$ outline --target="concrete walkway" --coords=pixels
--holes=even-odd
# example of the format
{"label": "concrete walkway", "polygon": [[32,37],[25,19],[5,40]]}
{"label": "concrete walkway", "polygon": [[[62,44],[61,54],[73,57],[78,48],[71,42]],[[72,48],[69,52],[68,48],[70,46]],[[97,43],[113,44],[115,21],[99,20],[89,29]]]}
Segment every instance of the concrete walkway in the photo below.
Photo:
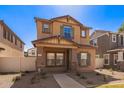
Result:
{"label": "concrete walkway", "polygon": [[65,74],[55,74],[53,75],[55,79],[62,89],[63,88],[84,88],[84,86],[79,83]]}

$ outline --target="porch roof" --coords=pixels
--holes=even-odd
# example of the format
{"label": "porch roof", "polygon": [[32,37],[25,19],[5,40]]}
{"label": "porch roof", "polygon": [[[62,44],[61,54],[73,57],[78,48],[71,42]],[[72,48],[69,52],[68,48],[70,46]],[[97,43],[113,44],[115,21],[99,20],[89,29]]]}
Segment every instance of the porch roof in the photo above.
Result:
{"label": "porch roof", "polygon": [[111,52],[115,52],[124,51],[124,47],[119,48],[113,49],[107,51],[108,53]]}
{"label": "porch roof", "polygon": [[65,48],[80,48],[84,47],[89,48],[96,48],[90,45],[79,44],[71,40],[65,38],[59,35],[56,36],[53,36],[49,37],[36,40],[32,41],[32,42],[35,47],[38,46],[52,47],[56,47]]}

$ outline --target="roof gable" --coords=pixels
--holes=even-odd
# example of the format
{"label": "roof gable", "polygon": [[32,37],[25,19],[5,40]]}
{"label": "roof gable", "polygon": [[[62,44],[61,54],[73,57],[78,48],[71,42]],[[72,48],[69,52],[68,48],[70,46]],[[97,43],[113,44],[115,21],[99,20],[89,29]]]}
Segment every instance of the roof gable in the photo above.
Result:
{"label": "roof gable", "polygon": [[72,17],[68,15],[64,16],[62,16],[50,19],[50,21],[56,21],[54,20],[59,21],[66,22],[76,24],[82,25],[83,27],[83,24],[82,24],[78,21]]}
{"label": "roof gable", "polygon": [[45,38],[34,41],[31,42],[34,44],[41,43],[54,44],[67,45],[76,45],[78,44],[70,40],[68,40],[62,37],[58,36],[53,36],[51,37]]}

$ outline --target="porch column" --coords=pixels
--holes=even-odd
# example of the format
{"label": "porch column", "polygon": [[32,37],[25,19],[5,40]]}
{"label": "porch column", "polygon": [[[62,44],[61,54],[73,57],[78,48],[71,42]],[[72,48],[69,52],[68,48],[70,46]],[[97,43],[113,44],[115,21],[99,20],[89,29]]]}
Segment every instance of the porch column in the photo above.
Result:
{"label": "porch column", "polygon": [[37,59],[36,66],[37,68],[41,68],[45,67],[45,65],[44,58],[45,60],[43,52],[43,47],[37,47]]}

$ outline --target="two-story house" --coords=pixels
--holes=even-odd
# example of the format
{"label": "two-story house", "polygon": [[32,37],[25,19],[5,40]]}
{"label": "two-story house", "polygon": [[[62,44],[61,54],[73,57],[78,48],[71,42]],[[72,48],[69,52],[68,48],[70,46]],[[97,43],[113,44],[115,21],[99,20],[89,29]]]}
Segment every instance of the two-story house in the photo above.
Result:
{"label": "two-story house", "polygon": [[123,51],[124,47],[124,35],[123,31],[122,33],[116,33],[109,31],[98,30],[94,32],[93,32],[91,36],[90,43],[95,46],[96,46],[96,57],[99,58],[104,58],[104,66],[107,68],[122,69],[122,67],[124,59],[124,55]]}
{"label": "two-story house", "polygon": [[0,20],[0,57],[15,57],[20,56],[18,57],[24,56],[24,43],[11,29],[6,25],[4,21]]}
{"label": "two-story house", "polygon": [[27,50],[27,56],[30,57],[36,57],[37,53],[37,49],[35,48],[31,48]]}
{"label": "two-story house", "polygon": [[68,15],[64,16],[62,16],[50,19],[46,19],[36,18],[35,19],[37,30],[37,40],[32,41],[33,45],[37,48],[37,56],[36,67],[45,69],[47,71],[80,71],[78,72],[85,71],[90,71],[94,70],[95,62],[95,49],[94,47],[90,45],[89,40],[90,39],[89,34],[90,27],[85,26],[81,23],[72,17]]}

